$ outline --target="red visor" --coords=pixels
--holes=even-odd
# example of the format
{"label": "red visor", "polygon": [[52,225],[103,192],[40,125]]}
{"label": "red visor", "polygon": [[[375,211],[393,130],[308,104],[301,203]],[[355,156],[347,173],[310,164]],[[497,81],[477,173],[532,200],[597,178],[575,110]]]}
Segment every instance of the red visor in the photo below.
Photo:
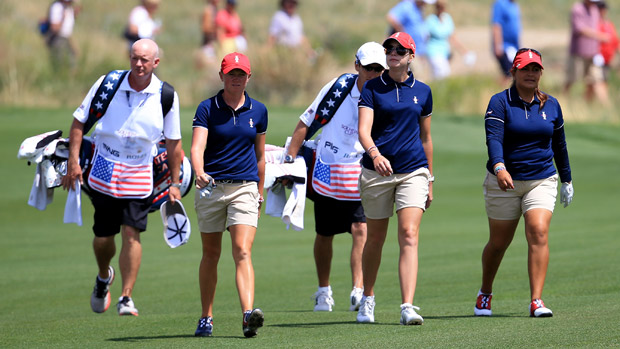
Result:
{"label": "red visor", "polygon": [[531,63],[535,63],[539,65],[543,69],[542,59],[539,53],[535,51],[531,50],[525,50],[527,51],[520,52],[515,56],[512,67],[514,69],[522,69]]}

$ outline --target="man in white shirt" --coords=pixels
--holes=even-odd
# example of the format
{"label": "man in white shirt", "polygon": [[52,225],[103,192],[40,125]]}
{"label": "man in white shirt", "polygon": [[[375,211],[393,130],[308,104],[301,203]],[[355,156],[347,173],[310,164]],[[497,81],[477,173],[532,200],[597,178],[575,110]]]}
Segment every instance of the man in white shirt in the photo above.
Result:
{"label": "man in white shirt", "polygon": [[[162,82],[152,73],[159,63],[159,49],[156,43],[149,39],[141,39],[132,46],[130,57],[131,70],[122,80],[105,113],[97,122],[93,135],[95,150],[88,180],[91,191],[91,201],[95,209],[93,231],[95,235],[93,247],[99,271],[91,298],[91,307],[94,312],[101,313],[107,310],[111,301],[109,288],[114,280],[115,274],[110,262],[116,252],[115,235],[121,232],[122,244],[119,260],[123,286],[117,307],[119,315],[139,315],[131,297],[141,261],[142,250],[139,233],[146,230],[147,216],[151,205],[153,156],[157,154],[157,144],[164,135],[172,183],[169,190],[169,198],[172,203],[180,199],[180,167],[183,157],[181,138],[178,96],[175,91],[172,107],[166,115],[162,115],[161,96]],[[81,105],[73,114],[74,118],[70,132],[70,152],[67,166],[67,173],[62,180],[63,189],[73,188],[77,181],[83,185],[82,170],[79,163],[79,155],[85,124],[89,117],[89,107],[103,80],[103,75],[91,88]],[[93,107],[100,108],[99,103]]]}

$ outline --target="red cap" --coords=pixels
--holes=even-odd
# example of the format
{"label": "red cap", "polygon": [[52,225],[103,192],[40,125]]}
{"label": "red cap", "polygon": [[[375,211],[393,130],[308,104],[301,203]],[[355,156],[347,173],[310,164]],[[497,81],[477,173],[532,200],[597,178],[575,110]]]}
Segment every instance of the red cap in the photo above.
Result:
{"label": "red cap", "polygon": [[519,53],[514,57],[512,68],[515,69],[522,69],[531,63],[538,64],[543,70],[544,68],[542,62],[542,58],[539,53],[533,50],[529,49]]}
{"label": "red cap", "polygon": [[221,71],[225,74],[229,73],[232,69],[239,69],[243,70],[247,75],[251,74],[251,68],[249,58],[243,54],[238,52],[234,52],[226,55],[223,59],[221,65]]}
{"label": "red cap", "polygon": [[383,43],[384,48],[386,44],[389,40],[395,40],[402,46],[407,49],[408,49],[412,50],[413,54],[415,54],[416,46],[414,41],[409,34],[408,34],[404,32],[397,32],[388,37]]}

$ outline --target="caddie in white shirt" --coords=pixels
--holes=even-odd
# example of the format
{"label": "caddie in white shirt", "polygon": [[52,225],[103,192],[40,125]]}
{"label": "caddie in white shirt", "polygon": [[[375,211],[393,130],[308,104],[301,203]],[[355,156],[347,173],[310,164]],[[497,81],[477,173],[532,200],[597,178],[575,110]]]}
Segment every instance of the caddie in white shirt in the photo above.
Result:
{"label": "caddie in white shirt", "polygon": [[352,233],[351,267],[353,288],[350,300],[350,311],[358,311],[362,296],[363,285],[361,257],[366,239],[366,220],[362,206],[358,186],[358,180],[361,169],[359,162],[364,151],[358,139],[358,104],[360,93],[366,81],[378,77],[387,66],[384,48],[377,42],[367,42],[358,49],[354,66],[359,75],[345,74],[331,81],[324,86],[314,101],[301,116],[288,147],[284,162],[293,162],[305,139],[310,138],[320,123],[322,130],[317,145],[314,169],[311,178],[307,179],[316,194],[311,196],[315,203],[316,236],[314,246],[314,254],[319,284],[318,290],[315,294],[315,311],[332,311],[334,301],[329,280],[330,274],[334,235],[347,232]]}
{"label": "caddie in white shirt", "polygon": [[[110,263],[116,251],[115,235],[121,232],[122,240],[119,262],[123,285],[117,308],[119,315],[139,315],[131,298],[141,261],[142,249],[139,234],[146,229],[153,187],[152,159],[157,153],[157,142],[165,138],[172,183],[168,193],[171,203],[182,198],[179,189],[180,166],[183,158],[181,139],[178,96],[175,91],[172,107],[166,116],[162,115],[161,95],[162,83],[153,73],[160,61],[158,45],[150,39],[142,39],[133,44],[130,55],[131,70],[126,74],[112,98],[104,115],[98,120],[93,135],[95,150],[88,180],[91,191],[91,200],[95,209],[93,230],[94,234],[93,247],[99,271],[91,298],[91,307],[94,312],[101,313],[107,310],[111,301],[109,289],[116,275]],[[101,77],[91,88],[81,105],[73,114],[74,118],[70,133],[70,152],[66,175],[62,180],[63,189],[69,190],[79,183],[83,184],[82,170],[79,161],[80,148],[91,101],[96,98],[95,109],[100,107],[99,102],[110,97],[105,93],[95,96],[105,77]]]}

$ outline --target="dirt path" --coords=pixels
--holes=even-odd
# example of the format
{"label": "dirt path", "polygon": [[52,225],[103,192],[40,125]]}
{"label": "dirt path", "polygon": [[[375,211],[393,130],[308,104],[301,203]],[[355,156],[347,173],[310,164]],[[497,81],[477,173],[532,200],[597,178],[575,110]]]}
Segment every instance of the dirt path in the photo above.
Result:
{"label": "dirt path", "polygon": [[[457,54],[452,63],[452,69],[453,75],[476,72],[477,73],[486,73],[490,71],[499,71],[497,62],[491,53],[490,46],[490,27],[462,27],[457,29],[456,35],[458,40],[466,47],[473,51],[477,57],[476,64],[469,66],[465,65],[461,56]],[[568,47],[569,39],[569,34],[568,30],[524,30],[522,37],[522,43],[523,47],[531,47],[543,51],[546,49],[560,49]]]}

